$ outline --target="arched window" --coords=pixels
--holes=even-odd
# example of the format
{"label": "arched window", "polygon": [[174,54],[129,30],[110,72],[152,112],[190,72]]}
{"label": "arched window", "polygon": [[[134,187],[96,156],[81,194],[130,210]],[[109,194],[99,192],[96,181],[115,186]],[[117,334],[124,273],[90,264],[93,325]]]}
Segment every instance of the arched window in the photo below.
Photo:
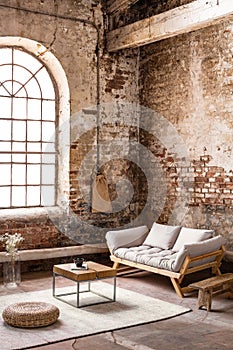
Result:
{"label": "arched window", "polygon": [[[68,177],[61,171],[61,161],[64,169],[68,170],[65,164],[69,161],[59,158],[56,154],[66,156],[64,146],[60,145],[62,134],[58,135],[61,124],[64,120],[64,110],[59,122],[58,108],[60,111],[61,103],[59,96],[63,94],[59,89],[65,76],[64,71],[60,82],[56,80],[61,67],[55,57],[48,52],[40,58],[41,52],[30,52],[29,48],[45,49],[42,45],[27,39],[20,38],[21,45],[0,46],[0,209],[24,208],[59,205],[61,194],[67,190],[62,188],[62,184],[58,184],[60,178]],[[52,66],[55,60],[56,64],[55,79],[44,63],[43,59]],[[10,37],[10,41],[17,41],[19,38]],[[25,40],[26,50],[21,44]],[[46,197],[46,204],[43,203]]]}
{"label": "arched window", "polygon": [[0,48],[0,171],[1,175],[0,180],[0,208],[29,207],[38,207],[42,205],[42,193],[48,190],[50,201],[49,205],[56,205],[55,187],[56,179],[56,122],[55,93],[53,83],[45,66],[37,59],[30,54],[17,48]]}

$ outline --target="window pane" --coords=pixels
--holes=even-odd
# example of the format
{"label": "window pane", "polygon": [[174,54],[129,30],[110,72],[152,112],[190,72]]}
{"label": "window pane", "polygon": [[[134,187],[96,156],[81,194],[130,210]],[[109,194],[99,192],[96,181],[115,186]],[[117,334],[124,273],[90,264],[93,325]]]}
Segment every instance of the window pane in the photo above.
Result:
{"label": "window pane", "polygon": [[28,97],[31,98],[40,98],[42,97],[40,88],[37,81],[36,81],[35,78],[34,78],[30,80],[25,86],[27,93]]}
{"label": "window pane", "polygon": [[[10,64],[4,64],[6,65],[1,65],[0,68],[0,82],[3,83],[6,81],[12,80],[12,65]],[[10,91],[11,93],[11,90]]]}
{"label": "window pane", "polygon": [[55,156],[54,154],[50,154],[44,153],[42,158],[42,162],[44,163],[48,163],[55,164]]}
{"label": "window pane", "polygon": [[22,121],[14,121],[13,124],[13,137],[12,137],[14,141],[25,141],[26,139],[26,122]]}
{"label": "window pane", "polygon": [[25,163],[26,161],[26,155],[24,154],[16,153],[18,154],[13,154],[12,157],[12,162],[15,163]]}
{"label": "window pane", "polygon": [[28,126],[27,133],[27,139],[30,141],[40,141],[41,137],[41,123],[36,121],[28,121],[27,126]]}
{"label": "window pane", "polygon": [[36,77],[38,80],[42,90],[42,97],[48,99],[55,99],[55,94],[53,85],[50,77],[45,67],[42,68],[36,75]]}
{"label": "window pane", "polygon": [[35,58],[31,55],[23,51],[16,49],[14,51],[14,62],[18,64],[22,64],[30,70],[34,74],[42,65],[40,61]]}
{"label": "window pane", "polygon": [[6,81],[1,88],[0,93],[0,95],[5,96],[11,96],[12,94],[12,82],[10,81]]}
{"label": "window pane", "polygon": [[0,207],[2,208],[6,208],[10,206],[10,187],[0,187]]}
{"label": "window pane", "polygon": [[25,186],[17,186],[19,187],[13,186],[12,189],[12,205],[16,207],[25,207],[25,190],[26,190]]}
{"label": "window pane", "polygon": [[[13,80],[14,80],[22,84],[23,86],[32,76],[32,74],[28,70],[23,67],[15,65],[13,65]],[[23,63],[22,61],[21,64]]]}
{"label": "window pane", "polygon": [[13,112],[12,117],[15,118],[22,119],[26,119],[27,115],[26,106],[27,100],[26,102],[25,98],[14,98],[13,101]]}
{"label": "window pane", "polygon": [[28,102],[28,119],[42,120],[41,119],[41,101],[39,100],[29,99]]}
{"label": "window pane", "polygon": [[10,97],[11,95],[10,90],[9,92],[6,88],[8,87],[5,88],[6,82],[4,85],[0,86],[0,96],[6,96]]}
{"label": "window pane", "polygon": [[15,98],[22,97],[27,97],[27,95],[25,87],[21,86],[23,85],[16,81],[13,81],[13,90],[12,95],[14,95],[17,97]]}
{"label": "window pane", "polygon": [[39,155],[41,154],[28,154],[27,157],[27,163],[40,163],[41,156]]}
{"label": "window pane", "polygon": [[7,121],[9,120],[0,120],[0,139],[3,140],[11,140],[11,120]]}
{"label": "window pane", "polygon": [[56,118],[55,111],[55,101],[43,101],[43,108],[42,119],[45,120],[55,121],[55,116]]}
{"label": "window pane", "polygon": [[39,206],[40,204],[40,186],[28,186],[27,189],[27,206]]}
{"label": "window pane", "polygon": [[2,48],[0,51],[0,65],[6,63],[12,63],[12,49],[10,48]]}
{"label": "window pane", "polygon": [[11,142],[0,142],[0,152],[9,152],[11,149]]}
{"label": "window pane", "polygon": [[43,142],[42,145],[43,152],[52,153],[56,152],[55,151],[55,144],[53,143],[49,143]]}
{"label": "window pane", "polygon": [[55,205],[55,191],[54,186],[42,186],[42,192],[41,190],[42,196],[42,204],[45,206],[51,206]]}
{"label": "window pane", "polygon": [[25,184],[25,183],[26,165],[13,164],[12,167],[12,184],[15,185],[21,185]]}
{"label": "window pane", "polygon": [[[0,157],[0,162],[3,163],[10,163],[11,161],[11,155],[9,154],[2,154],[1,152]],[[0,177],[1,179],[1,174]]]}
{"label": "window pane", "polygon": [[55,127],[54,123],[48,122],[42,122],[42,141],[47,141],[54,142],[55,140]]}
{"label": "window pane", "polygon": [[12,151],[15,152],[25,152],[26,150],[26,144],[23,142],[12,142]]}
{"label": "window pane", "polygon": [[11,181],[11,164],[0,164],[1,183],[1,185],[10,185]]}
{"label": "window pane", "polygon": [[40,144],[41,143],[37,143],[27,142],[27,151],[30,152],[39,152],[41,151]]}
{"label": "window pane", "polygon": [[11,98],[4,97],[0,97],[0,108],[1,118],[11,118]]}
{"label": "window pane", "polygon": [[28,165],[27,168],[27,182],[29,185],[32,184],[40,184],[40,172],[41,166],[39,165]]}
{"label": "window pane", "polygon": [[54,166],[52,165],[42,165],[42,184],[54,184],[55,182],[55,177]]}

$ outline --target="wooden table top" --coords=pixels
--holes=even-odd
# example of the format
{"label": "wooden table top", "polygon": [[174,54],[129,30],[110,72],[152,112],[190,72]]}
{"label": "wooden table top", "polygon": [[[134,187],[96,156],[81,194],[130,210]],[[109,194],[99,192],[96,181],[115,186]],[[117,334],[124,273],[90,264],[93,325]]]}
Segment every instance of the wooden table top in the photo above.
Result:
{"label": "wooden table top", "polygon": [[61,264],[55,265],[53,267],[53,272],[62,276],[66,277],[70,279],[78,282],[81,281],[85,281],[99,279],[114,277],[116,276],[116,269],[94,262],[90,261],[86,261],[88,269],[78,270],[73,270],[74,263]]}

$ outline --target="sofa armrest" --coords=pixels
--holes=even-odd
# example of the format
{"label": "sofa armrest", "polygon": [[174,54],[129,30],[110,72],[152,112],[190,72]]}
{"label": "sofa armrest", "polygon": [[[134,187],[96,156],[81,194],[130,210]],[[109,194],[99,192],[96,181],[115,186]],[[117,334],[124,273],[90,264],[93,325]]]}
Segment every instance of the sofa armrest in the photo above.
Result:
{"label": "sofa armrest", "polygon": [[191,258],[199,257],[201,258],[195,259],[190,259],[193,260],[189,266],[190,267],[202,265],[202,264],[214,261],[217,257],[214,255],[206,258],[201,257],[204,255],[212,252],[217,251],[221,248],[224,243],[224,241],[223,237],[219,235],[219,236],[214,237],[201,242],[185,244],[180,250],[177,255],[173,266],[173,271],[179,271],[187,255]]}
{"label": "sofa armrest", "polygon": [[125,229],[113,231],[108,231],[106,234],[106,242],[110,251],[112,252],[116,249],[122,247],[129,247],[141,245],[144,241],[149,231],[147,226],[140,226],[138,227]]}

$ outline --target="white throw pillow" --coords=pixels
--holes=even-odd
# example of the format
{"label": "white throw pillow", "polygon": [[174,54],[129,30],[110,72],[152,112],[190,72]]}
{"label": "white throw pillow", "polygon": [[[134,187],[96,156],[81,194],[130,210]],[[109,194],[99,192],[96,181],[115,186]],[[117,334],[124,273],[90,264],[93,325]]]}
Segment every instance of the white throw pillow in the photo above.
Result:
{"label": "white throw pillow", "polygon": [[203,241],[212,237],[213,237],[214,230],[198,229],[188,228],[182,227],[178,237],[172,249],[174,251],[178,251],[186,244],[191,243],[195,243]]}
{"label": "white throw pillow", "polygon": [[181,227],[182,226],[174,226],[164,225],[156,223],[153,223],[152,227],[148,235],[143,244],[144,245],[146,245],[154,247],[158,247],[162,249],[171,249],[180,231]]}

